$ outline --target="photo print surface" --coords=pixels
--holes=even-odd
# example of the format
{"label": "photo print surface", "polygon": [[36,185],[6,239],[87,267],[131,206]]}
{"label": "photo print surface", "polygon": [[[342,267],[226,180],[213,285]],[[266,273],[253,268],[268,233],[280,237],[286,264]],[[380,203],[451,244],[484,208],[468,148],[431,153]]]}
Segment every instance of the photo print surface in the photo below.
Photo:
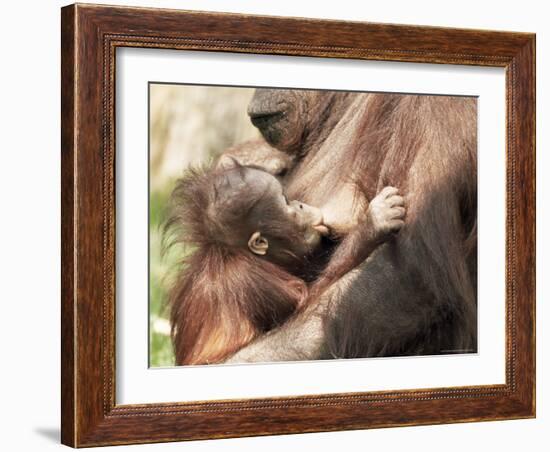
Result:
{"label": "photo print surface", "polygon": [[149,366],[154,367],[477,353],[477,97],[271,88],[255,88],[149,83]]}

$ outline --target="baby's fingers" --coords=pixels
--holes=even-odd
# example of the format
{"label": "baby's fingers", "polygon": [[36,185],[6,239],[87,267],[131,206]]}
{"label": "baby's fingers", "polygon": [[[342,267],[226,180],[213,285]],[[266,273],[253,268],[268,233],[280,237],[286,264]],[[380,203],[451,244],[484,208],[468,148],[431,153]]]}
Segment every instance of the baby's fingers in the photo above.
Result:
{"label": "baby's fingers", "polygon": [[389,197],[384,201],[390,206],[388,207],[400,206],[404,206],[404,200],[402,196],[398,195],[393,195]]}
{"label": "baby's fingers", "polygon": [[394,187],[390,186],[387,186],[383,188],[378,195],[379,196],[383,198],[388,198],[398,193],[398,189]]}
{"label": "baby's fingers", "polygon": [[397,232],[403,227],[405,223],[403,220],[395,219],[388,222],[390,232]]}
{"label": "baby's fingers", "polygon": [[403,207],[398,207],[400,206],[396,207],[391,207],[390,212],[389,218],[392,219],[404,219],[406,213],[406,209]]}

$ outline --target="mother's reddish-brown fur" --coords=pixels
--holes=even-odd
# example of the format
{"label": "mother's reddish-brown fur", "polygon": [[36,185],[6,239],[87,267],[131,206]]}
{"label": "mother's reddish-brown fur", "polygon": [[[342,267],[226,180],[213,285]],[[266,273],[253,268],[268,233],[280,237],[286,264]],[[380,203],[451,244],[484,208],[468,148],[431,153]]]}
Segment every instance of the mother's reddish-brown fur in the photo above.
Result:
{"label": "mother's reddish-brown fur", "polygon": [[318,300],[319,305],[330,305],[322,323],[308,313],[296,316],[276,331],[246,347],[232,358],[232,362],[287,360],[309,358],[383,356],[472,352],[477,351],[477,167],[476,102],[474,98],[438,96],[348,93],[295,90],[258,90],[249,107],[249,114],[270,145],[295,156],[294,165],[283,179],[289,195],[310,204],[324,207],[335,224],[355,214],[356,206],[349,181],[359,181],[371,196],[384,185],[398,186],[404,195],[408,210],[406,224],[396,240],[382,246],[347,281],[347,289]]}

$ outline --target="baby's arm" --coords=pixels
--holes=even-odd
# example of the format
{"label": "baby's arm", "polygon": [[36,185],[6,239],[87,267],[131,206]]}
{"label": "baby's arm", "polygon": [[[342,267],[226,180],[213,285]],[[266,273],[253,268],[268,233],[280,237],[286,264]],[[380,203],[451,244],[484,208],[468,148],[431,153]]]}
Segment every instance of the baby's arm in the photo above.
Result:
{"label": "baby's arm", "polygon": [[388,240],[403,227],[405,215],[404,199],[398,194],[398,189],[392,187],[385,187],[368,205],[365,212],[349,234],[343,240],[334,253],[318,281],[312,286],[317,291],[322,291],[365,261],[376,248]]}
{"label": "baby's arm", "polygon": [[403,227],[405,214],[403,198],[398,195],[398,190],[392,187],[386,187],[369,203],[362,220],[357,223],[353,230],[343,241],[333,256],[324,274],[311,288],[309,302],[298,315],[292,317],[280,327],[269,332],[242,349],[229,359],[226,363],[309,360],[333,357],[326,339],[326,323],[340,307],[339,303],[349,301],[343,294],[361,282],[362,268],[368,255],[381,244],[385,242]]}

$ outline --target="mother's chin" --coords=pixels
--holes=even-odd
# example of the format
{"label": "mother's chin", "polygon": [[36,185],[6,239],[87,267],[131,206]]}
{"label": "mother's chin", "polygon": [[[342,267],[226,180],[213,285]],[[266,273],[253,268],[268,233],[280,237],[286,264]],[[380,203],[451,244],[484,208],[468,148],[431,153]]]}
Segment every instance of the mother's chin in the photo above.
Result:
{"label": "mother's chin", "polygon": [[290,153],[294,153],[296,149],[301,143],[303,137],[304,125],[303,123],[305,114],[303,102],[298,102],[296,93],[292,90],[270,89],[259,89],[255,93],[248,107],[247,112],[254,126],[258,128],[265,140],[271,145],[282,151]]}
{"label": "mother's chin", "polygon": [[285,120],[286,116],[284,111],[267,112],[259,111],[261,112],[250,111],[250,108],[248,113],[252,123],[260,132],[266,141],[273,146],[277,147],[284,139],[284,132],[288,125],[288,121]]}

